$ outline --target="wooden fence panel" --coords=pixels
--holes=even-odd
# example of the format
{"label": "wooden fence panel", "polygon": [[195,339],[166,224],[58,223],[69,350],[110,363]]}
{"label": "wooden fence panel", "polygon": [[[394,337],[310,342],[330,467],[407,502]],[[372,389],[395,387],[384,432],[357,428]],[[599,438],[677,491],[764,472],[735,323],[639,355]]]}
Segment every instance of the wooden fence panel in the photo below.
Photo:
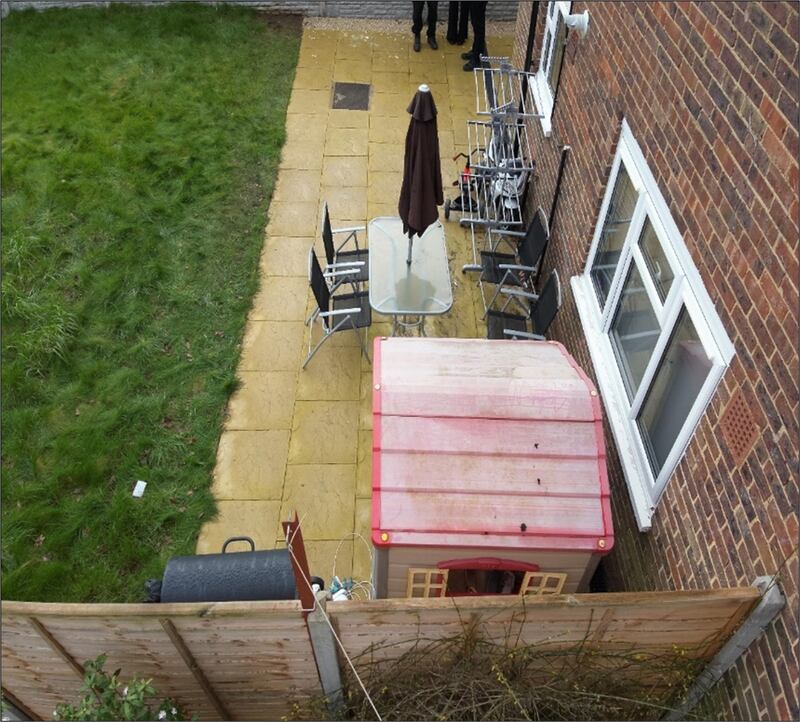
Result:
{"label": "wooden fence panel", "polygon": [[[3,687],[35,714],[49,720],[57,703],[77,700],[82,663],[103,653],[108,654],[108,670],[123,669],[123,677],[150,677],[160,696],[173,696],[202,719],[278,719],[289,711],[292,702],[321,694],[320,680],[300,602],[259,602],[179,604],[51,604],[4,602],[2,608]],[[580,642],[608,650],[623,649],[659,653],[682,647],[690,657],[709,660],[733,632],[760,597],[755,587],[706,591],[571,595],[525,598],[398,599],[327,604],[327,610],[349,655],[356,660],[374,645],[373,659],[391,660],[422,639],[433,640],[460,634],[466,624],[474,624],[485,639],[513,644],[543,644],[566,650]]]}
{"label": "wooden fence panel", "polygon": [[692,592],[616,593],[554,596],[521,599],[474,597],[408,600],[385,600],[329,605],[330,613],[345,648],[353,658],[370,649],[372,660],[396,658],[420,640],[434,640],[458,635],[466,624],[476,624],[482,636],[495,642],[524,645],[539,644],[565,649],[586,642],[607,648],[635,648],[639,651],[655,653],[670,651],[674,645],[684,649],[689,657],[710,659],[757,601],[760,593],[753,587],[741,588]]}
{"label": "wooden fence panel", "polygon": [[[104,652],[108,657],[106,670],[122,669],[122,677],[152,678],[160,697],[174,697],[201,719],[278,719],[287,713],[293,700],[301,700],[321,692],[316,665],[299,602],[261,602],[206,604],[47,604],[3,602],[3,686],[42,719],[50,719],[57,703],[77,700],[81,678],[69,659],[80,665]],[[49,643],[29,620],[33,616],[51,638]]]}

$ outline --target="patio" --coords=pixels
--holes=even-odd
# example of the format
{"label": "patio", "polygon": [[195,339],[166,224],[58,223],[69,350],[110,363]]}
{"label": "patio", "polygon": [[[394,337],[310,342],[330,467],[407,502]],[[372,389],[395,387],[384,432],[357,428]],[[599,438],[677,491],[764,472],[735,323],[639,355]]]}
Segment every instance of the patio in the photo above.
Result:
{"label": "patio", "polygon": [[[280,523],[294,508],[300,513],[311,570],[329,582],[334,565],[337,576],[368,580],[371,497],[372,368],[362,356],[354,333],[340,333],[323,346],[303,372],[309,329],[302,323],[315,306],[307,281],[308,248],[313,244],[320,258],[325,257],[318,228],[323,200],[328,202],[333,227],[360,225],[377,216],[396,216],[402,173],[404,141],[409,119],[406,108],[420,83],[429,84],[437,106],[444,197],[455,197],[452,184],[463,164],[450,160],[457,152],[466,150],[466,120],[476,117],[474,74],[463,72],[460,54],[469,47],[448,45],[440,25],[438,52],[424,45],[420,53],[412,52],[410,31],[385,32],[387,23],[361,21],[330,30],[331,20],[306,21],[286,125],[286,142],[271,206],[261,262],[262,285],[250,311],[239,368],[241,387],[232,397],[218,450],[213,489],[219,512],[216,519],[204,525],[197,543],[197,553],[218,552],[226,537],[251,535],[260,550],[282,546]],[[483,306],[473,278],[461,275],[461,265],[472,261],[471,240],[455,218],[447,223],[439,212],[445,229],[454,299],[451,312],[426,321],[429,336],[484,337]],[[371,83],[369,111],[330,109],[333,82]],[[488,47],[493,55],[510,54],[512,26],[487,26]],[[391,320],[374,313],[368,339],[391,333]]]}

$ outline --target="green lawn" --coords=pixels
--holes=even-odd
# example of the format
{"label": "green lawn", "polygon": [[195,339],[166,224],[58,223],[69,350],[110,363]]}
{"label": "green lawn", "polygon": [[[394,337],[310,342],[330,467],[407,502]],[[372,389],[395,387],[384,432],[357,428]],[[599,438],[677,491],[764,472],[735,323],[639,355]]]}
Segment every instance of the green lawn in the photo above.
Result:
{"label": "green lawn", "polygon": [[[269,200],[284,137],[284,122],[299,46],[299,28],[282,28],[245,8],[178,6],[14,12],[3,21],[2,54],[2,324],[2,544],[3,598],[57,601],[138,601],[145,578],[160,577],[170,555],[192,553],[200,526],[215,513],[209,486],[226,402],[235,385],[235,369],[246,314],[257,285],[257,268]],[[137,478],[149,482],[142,500],[130,496]]]}

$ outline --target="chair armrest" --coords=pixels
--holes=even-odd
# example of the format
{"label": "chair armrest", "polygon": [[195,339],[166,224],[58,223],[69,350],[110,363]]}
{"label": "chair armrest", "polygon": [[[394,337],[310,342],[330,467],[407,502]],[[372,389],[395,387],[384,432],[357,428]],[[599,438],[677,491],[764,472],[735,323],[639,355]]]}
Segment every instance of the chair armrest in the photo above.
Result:
{"label": "chair armrest", "polygon": [[507,296],[521,298],[525,298],[534,301],[538,300],[539,294],[528,292],[522,289],[517,288],[501,287],[500,292],[501,293]]}
{"label": "chair armrest", "polygon": [[329,264],[327,264],[326,269],[333,269],[355,267],[360,267],[366,265],[366,261],[339,261]]}
{"label": "chair armrest", "polygon": [[494,235],[502,235],[515,237],[522,238],[526,236],[526,232],[507,230],[503,230],[497,229],[499,230],[493,230],[490,232]]}
{"label": "chair armrest", "polygon": [[333,278],[339,276],[347,276],[352,275],[359,269],[355,268],[347,268],[341,269],[327,270],[323,272],[323,276],[327,278]]}
{"label": "chair armrest", "polygon": [[530,340],[538,340],[542,341],[546,340],[544,336],[527,332],[518,331],[510,329],[503,329],[504,335],[509,336],[516,338],[522,338]]}
{"label": "chair armrest", "polygon": [[359,313],[362,310],[356,306],[355,308],[341,309],[325,312],[320,312],[319,317],[329,317],[340,316]]}
{"label": "chair armrest", "polygon": [[536,271],[536,268],[528,266],[512,264],[498,264],[497,268],[501,270],[508,270],[523,271],[532,273]]}
{"label": "chair armrest", "polygon": [[467,264],[462,267],[462,273],[468,272],[482,272],[483,268],[480,264]]}
{"label": "chair armrest", "polygon": [[353,233],[366,230],[366,226],[354,226],[352,227],[347,227],[336,229],[332,229],[332,234],[347,233]]}

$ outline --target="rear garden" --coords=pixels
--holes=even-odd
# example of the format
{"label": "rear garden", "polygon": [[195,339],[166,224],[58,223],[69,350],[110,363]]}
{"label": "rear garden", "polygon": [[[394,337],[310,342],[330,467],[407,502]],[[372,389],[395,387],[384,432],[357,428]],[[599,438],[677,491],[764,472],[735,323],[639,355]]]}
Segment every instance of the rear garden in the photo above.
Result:
{"label": "rear garden", "polygon": [[[131,601],[141,599],[144,579],[160,575],[169,556],[192,553],[200,527],[215,511],[209,487],[226,401],[236,385],[235,371],[246,313],[258,284],[258,263],[268,207],[284,136],[285,117],[298,54],[300,26],[240,8],[174,6],[163,8],[120,7],[76,11],[16,12],[3,21],[2,54],[3,415],[2,562],[4,598],[50,601]],[[131,496],[137,479],[148,482],[142,499]]]}

